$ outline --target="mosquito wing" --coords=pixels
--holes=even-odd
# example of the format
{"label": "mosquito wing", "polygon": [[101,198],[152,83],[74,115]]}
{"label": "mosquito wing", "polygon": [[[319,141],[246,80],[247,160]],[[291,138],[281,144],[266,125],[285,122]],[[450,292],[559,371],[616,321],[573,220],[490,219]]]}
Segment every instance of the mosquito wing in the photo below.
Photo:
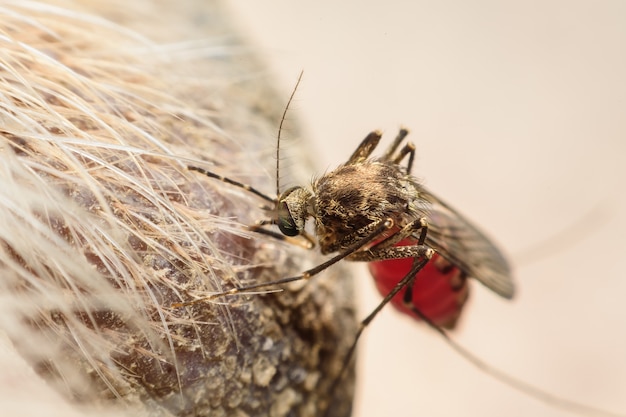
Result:
{"label": "mosquito wing", "polygon": [[429,191],[422,188],[420,195],[430,203],[430,209],[427,215],[429,225],[426,243],[434,249],[442,256],[469,276],[474,278],[501,296],[509,299],[513,297],[515,290],[510,267],[506,259],[499,249],[476,227],[455,210]]}

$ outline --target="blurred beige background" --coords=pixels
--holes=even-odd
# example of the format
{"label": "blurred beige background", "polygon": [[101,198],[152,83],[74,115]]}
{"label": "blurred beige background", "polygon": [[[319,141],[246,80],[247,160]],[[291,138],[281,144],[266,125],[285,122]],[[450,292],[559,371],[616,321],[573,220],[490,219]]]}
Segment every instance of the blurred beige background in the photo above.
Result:
{"label": "blurred beige background", "polygon": [[[624,185],[626,150],[626,1],[441,1],[387,2],[383,8],[371,2],[296,2],[284,0],[256,2],[237,0],[231,5],[242,28],[268,62],[287,98],[301,68],[306,71],[292,108],[304,120],[320,172],[344,161],[364,135],[376,127],[386,131],[388,140],[402,123],[410,128],[419,152],[415,171],[429,187],[483,227],[509,252],[515,264],[520,296],[509,304],[476,285],[456,339],[479,356],[516,377],[568,398],[626,414],[626,233]],[[525,396],[473,368],[424,327],[388,309],[376,319],[359,347],[360,384],[356,416],[572,416]],[[366,271],[359,265],[357,273],[363,316],[380,300]]]}

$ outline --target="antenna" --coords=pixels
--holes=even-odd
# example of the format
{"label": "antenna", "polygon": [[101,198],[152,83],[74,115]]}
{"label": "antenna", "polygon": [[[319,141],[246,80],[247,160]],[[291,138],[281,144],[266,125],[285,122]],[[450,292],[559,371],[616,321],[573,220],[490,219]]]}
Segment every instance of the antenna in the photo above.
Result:
{"label": "antenna", "polygon": [[280,180],[279,176],[280,156],[280,142],[282,129],[284,121],[285,121],[287,112],[292,101],[303,76],[303,69],[300,73],[296,83],[291,94],[283,112],[280,123],[277,137],[276,154],[276,196],[280,196]]}

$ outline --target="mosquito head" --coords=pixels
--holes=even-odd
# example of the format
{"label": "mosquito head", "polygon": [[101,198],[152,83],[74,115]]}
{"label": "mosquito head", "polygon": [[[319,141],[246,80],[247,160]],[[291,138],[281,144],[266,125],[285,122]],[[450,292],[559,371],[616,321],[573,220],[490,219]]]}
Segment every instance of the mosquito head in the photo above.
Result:
{"label": "mosquito head", "polygon": [[296,186],[288,189],[280,195],[277,207],[277,224],[280,230],[284,235],[293,237],[301,234],[305,227],[306,220],[310,212],[308,209],[312,195],[310,191],[300,186]]}

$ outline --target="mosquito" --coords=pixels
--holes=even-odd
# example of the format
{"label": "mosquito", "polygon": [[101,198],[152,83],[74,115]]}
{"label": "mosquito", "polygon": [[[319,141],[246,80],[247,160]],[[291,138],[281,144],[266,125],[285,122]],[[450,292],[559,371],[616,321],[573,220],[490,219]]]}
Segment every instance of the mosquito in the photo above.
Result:
{"label": "mosquito", "polygon": [[[469,294],[467,278],[473,278],[502,298],[511,299],[516,292],[510,265],[500,249],[475,225],[425,187],[411,174],[416,150],[413,143],[405,141],[409,131],[402,127],[396,137],[378,157],[373,156],[382,137],[380,130],[369,133],[344,164],[314,180],[310,187],[294,186],[281,193],[277,175],[277,197],[272,197],[251,186],[195,166],[187,168],[245,190],[264,200],[267,217],[248,227],[252,231],[309,248],[318,246],[322,254],[336,254],[324,262],[298,275],[272,281],[237,287],[201,298],[174,304],[176,308],[264,288],[275,289],[295,281],[309,280],[334,264],[343,260],[369,263],[369,269],[384,300],[361,322],[345,359],[343,367],[332,388],[341,380],[353,357],[356,346],[364,330],[389,302],[402,312],[424,322],[442,336],[451,347],[480,369],[515,389],[551,405],[580,414],[615,415],[604,411],[555,396],[511,376],[491,366],[465,349],[448,336],[446,329],[454,329]],[[287,109],[295,93],[294,89],[283,114],[277,140],[277,173],[279,166],[280,133]],[[305,231],[308,219],[314,220],[314,237]]]}

